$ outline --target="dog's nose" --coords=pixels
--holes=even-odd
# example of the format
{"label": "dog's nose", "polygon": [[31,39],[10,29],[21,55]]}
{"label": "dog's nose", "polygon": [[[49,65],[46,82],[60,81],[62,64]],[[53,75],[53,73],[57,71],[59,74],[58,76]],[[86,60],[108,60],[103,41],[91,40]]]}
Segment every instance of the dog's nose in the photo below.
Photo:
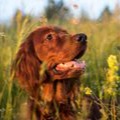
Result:
{"label": "dog's nose", "polygon": [[76,39],[77,41],[82,43],[86,43],[87,39],[87,36],[83,33],[79,33],[81,34],[77,34]]}

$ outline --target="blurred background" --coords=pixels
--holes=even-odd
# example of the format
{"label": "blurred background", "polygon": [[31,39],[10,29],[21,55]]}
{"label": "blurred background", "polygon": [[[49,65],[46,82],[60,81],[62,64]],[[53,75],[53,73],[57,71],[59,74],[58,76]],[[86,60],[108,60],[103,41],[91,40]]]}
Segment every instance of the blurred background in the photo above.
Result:
{"label": "blurred background", "polygon": [[[26,120],[26,117],[25,117],[27,109],[26,100],[26,93],[21,89],[17,83],[17,81],[10,72],[13,61],[21,43],[22,43],[29,34],[29,33],[35,29],[39,26],[52,25],[59,26],[66,29],[70,33],[74,34],[75,33],[83,32],[87,34],[88,38],[88,46],[87,50],[85,54],[81,59],[86,61],[87,66],[85,74],[81,77],[81,85],[80,89],[83,93],[91,95],[99,100],[101,106],[102,120],[120,120],[120,0],[58,0],[0,0],[0,120]],[[85,120],[85,111],[79,108],[78,115],[78,120]],[[77,101],[78,107],[80,107],[80,100],[78,96]]]}
{"label": "blurred background", "polygon": [[48,20],[51,19],[69,20],[73,18],[76,18],[79,22],[82,17],[82,19],[95,20],[102,20],[105,15],[107,16],[105,17],[109,17],[116,14],[118,15],[117,17],[119,17],[119,12],[120,0],[100,0],[99,2],[96,0],[57,0],[34,0],[36,1],[30,0],[0,0],[0,23],[10,24],[10,21],[14,18],[18,11],[22,13],[24,17],[25,16],[28,15],[32,17],[33,18],[39,18],[45,16]]}
{"label": "blurred background", "polygon": [[36,1],[30,0],[0,0],[0,23],[10,24],[10,21],[12,21],[17,13],[17,12],[21,12],[23,15],[24,16],[28,15],[31,16],[31,20],[33,18],[39,18],[44,16],[47,17],[48,20],[51,19],[69,20],[73,18],[76,18],[79,22],[82,17],[82,19],[95,20],[100,20],[105,19],[102,17],[109,17],[113,15],[116,15],[119,19],[119,8],[120,0],[102,0],[98,2],[97,0],[88,0],[90,1],[84,0],[47,0],[41,1],[43,0],[34,0]]}

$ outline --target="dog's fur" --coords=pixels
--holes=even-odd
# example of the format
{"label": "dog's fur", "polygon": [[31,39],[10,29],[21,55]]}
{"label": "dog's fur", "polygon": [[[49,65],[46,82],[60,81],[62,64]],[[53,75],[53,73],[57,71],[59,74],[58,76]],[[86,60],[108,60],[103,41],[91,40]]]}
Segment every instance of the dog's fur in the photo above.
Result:
{"label": "dog's fur", "polygon": [[[78,70],[79,69],[69,69],[62,71],[56,70],[55,68],[61,63],[65,63],[81,57],[84,53],[86,49],[87,45],[86,38],[87,38],[85,34],[81,34],[71,35],[65,30],[62,29],[58,27],[46,26],[47,27],[42,27],[37,29],[33,31],[21,45],[19,50],[16,56],[15,63],[14,61],[15,74],[18,79],[19,83],[21,86],[23,88],[28,92],[30,97],[29,101],[29,105],[30,109],[29,114],[30,114],[29,119],[32,119],[33,112],[34,112],[37,120],[55,120],[60,118],[62,120],[76,120],[75,112],[73,109],[72,105],[75,101],[75,97],[78,90],[79,82],[79,77],[82,73],[83,72],[82,68]],[[83,43],[80,41],[84,39]]]}

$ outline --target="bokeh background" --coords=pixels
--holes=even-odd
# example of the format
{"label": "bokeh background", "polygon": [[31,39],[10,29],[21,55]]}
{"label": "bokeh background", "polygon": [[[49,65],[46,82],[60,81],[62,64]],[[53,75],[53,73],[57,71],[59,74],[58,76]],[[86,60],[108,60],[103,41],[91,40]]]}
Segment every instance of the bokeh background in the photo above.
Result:
{"label": "bokeh background", "polygon": [[[88,37],[88,48],[85,55],[80,59],[86,61],[87,66],[85,74],[81,77],[81,85],[80,90],[85,94],[90,95],[98,99],[101,106],[101,110],[102,116],[101,120],[120,120],[120,0],[58,0],[0,0],[0,120],[27,120],[26,116],[27,106],[26,102],[27,94],[21,89],[17,83],[17,80],[13,77],[14,73],[11,74],[11,66],[21,43],[22,43],[31,31],[38,27],[38,26],[53,25],[62,27],[72,34],[82,32],[86,33]],[[85,116],[84,113],[86,113],[85,109],[80,108],[80,96],[77,99],[78,112],[77,110],[78,120],[85,120]]]}
{"label": "bokeh background", "polygon": [[[71,14],[69,15],[70,19],[72,17],[79,18],[83,15],[81,14],[86,14],[86,17],[90,17],[90,19],[99,19],[99,16],[100,18],[102,12],[106,9],[107,9],[110,14],[112,12],[119,7],[120,0],[99,0],[101,1],[93,0],[43,0],[34,0],[36,1],[30,0],[10,0],[0,0],[0,22],[6,23],[11,20],[18,10],[20,10],[24,15],[29,14],[32,16],[40,18],[38,17],[40,17],[45,15],[46,17],[47,8],[50,7],[52,8],[53,6],[53,14],[57,13],[58,12],[58,17],[60,13],[63,12],[63,11],[58,11],[60,10],[63,9],[67,11],[68,12],[63,13]],[[58,10],[56,13],[55,10],[58,9]],[[68,18],[68,15],[65,17]],[[55,6],[56,8],[56,9],[54,8]]]}

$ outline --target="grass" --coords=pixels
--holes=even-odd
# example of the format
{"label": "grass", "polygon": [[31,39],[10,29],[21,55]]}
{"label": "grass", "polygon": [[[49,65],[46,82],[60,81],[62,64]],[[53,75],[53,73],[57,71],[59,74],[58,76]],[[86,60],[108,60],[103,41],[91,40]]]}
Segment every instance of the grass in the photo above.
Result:
{"label": "grass", "polygon": [[[112,20],[104,22],[98,23],[100,22],[93,22],[91,21],[74,24],[70,22],[48,21],[45,18],[40,21],[33,20],[31,21],[30,22],[29,17],[27,17],[23,19],[21,13],[18,13],[15,19],[15,23],[13,24],[9,27],[7,27],[3,25],[0,26],[0,120],[15,120],[19,118],[19,120],[23,120],[26,119],[24,116],[26,108],[21,114],[21,106],[23,109],[26,105],[26,93],[20,89],[19,85],[17,84],[17,80],[13,80],[13,74],[15,73],[10,74],[10,72],[11,64],[21,43],[32,30],[39,26],[51,24],[51,25],[55,25],[60,26],[66,29],[71,33],[76,33],[83,32],[87,34],[88,36],[88,48],[86,52],[86,53],[82,59],[86,61],[87,65],[87,67],[86,71],[81,80],[82,82],[83,92],[87,86],[92,91],[91,95],[92,94],[97,97],[99,97],[100,103],[102,107],[101,111],[103,116],[101,120],[107,120],[110,114],[111,116],[111,120],[119,120],[120,116],[120,101],[119,103],[120,98],[120,94],[119,90],[120,84],[120,31],[119,33],[120,27],[120,23]],[[118,76],[118,80],[112,79],[112,81],[115,85],[115,93],[114,95],[107,93],[107,89],[105,89],[105,85],[107,85],[113,90],[114,90],[113,86],[107,82],[110,78],[107,77],[108,72],[110,69],[107,60],[110,55],[112,55],[116,56],[117,60],[117,64],[118,70],[114,72],[113,76]],[[78,120],[82,117],[78,116]],[[22,118],[19,116],[23,116]],[[79,98],[78,101],[79,103]]]}

